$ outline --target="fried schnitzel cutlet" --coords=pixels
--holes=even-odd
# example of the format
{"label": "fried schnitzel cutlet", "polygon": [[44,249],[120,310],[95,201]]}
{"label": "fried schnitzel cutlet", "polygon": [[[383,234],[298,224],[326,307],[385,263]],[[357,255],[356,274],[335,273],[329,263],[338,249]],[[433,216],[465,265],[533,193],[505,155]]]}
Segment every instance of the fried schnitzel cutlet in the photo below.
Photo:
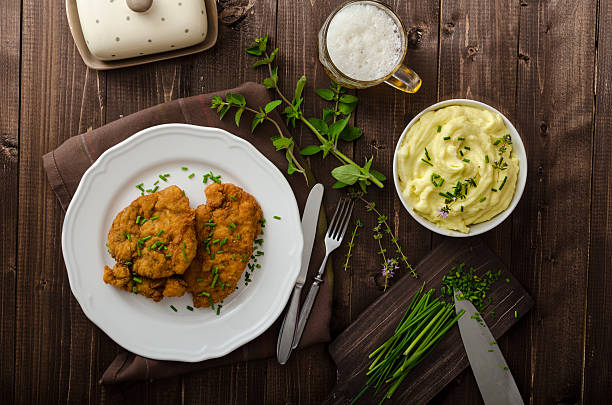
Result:
{"label": "fried schnitzel cutlet", "polygon": [[127,207],[117,214],[108,234],[108,246],[110,254],[118,263],[113,269],[106,267],[104,275],[104,282],[132,291],[136,286],[136,291],[157,301],[163,296],[181,296],[184,292],[182,280],[168,277],[181,275],[185,272],[196,255],[197,243],[194,224],[195,220],[195,211],[189,207],[189,200],[177,186],[171,186],[158,192],[137,198]]}
{"label": "fried schnitzel cutlet", "polygon": [[253,252],[253,242],[261,230],[262,210],[255,198],[239,187],[228,183],[223,184],[213,183],[205,189],[207,200],[205,205],[200,205],[196,210],[196,223],[197,237],[199,246],[196,258],[186,272],[183,277],[187,284],[187,290],[193,294],[194,307],[207,307],[214,303],[218,303],[235,291],[238,282]]}

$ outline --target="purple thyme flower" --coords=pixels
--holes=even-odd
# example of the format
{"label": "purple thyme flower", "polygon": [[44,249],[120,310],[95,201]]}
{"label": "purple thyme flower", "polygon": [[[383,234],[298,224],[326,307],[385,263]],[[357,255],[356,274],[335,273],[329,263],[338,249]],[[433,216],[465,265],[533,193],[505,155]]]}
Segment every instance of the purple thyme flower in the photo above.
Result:
{"label": "purple thyme flower", "polygon": [[386,280],[391,278],[394,276],[394,272],[400,269],[399,268],[399,267],[396,260],[394,259],[388,259],[383,265],[382,271],[382,275],[384,276]]}
{"label": "purple thyme flower", "polygon": [[446,218],[448,217],[448,211],[444,208],[438,207],[437,212],[438,212],[438,216],[445,219]]}

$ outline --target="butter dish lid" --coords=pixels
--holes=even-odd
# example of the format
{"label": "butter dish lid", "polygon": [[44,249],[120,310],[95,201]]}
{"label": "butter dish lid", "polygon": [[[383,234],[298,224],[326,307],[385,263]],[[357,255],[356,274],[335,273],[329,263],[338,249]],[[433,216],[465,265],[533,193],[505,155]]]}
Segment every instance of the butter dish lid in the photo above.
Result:
{"label": "butter dish lid", "polygon": [[87,66],[97,69],[109,69],[135,65],[200,52],[213,46],[216,41],[218,29],[217,22],[217,13],[215,0],[66,0],[66,9],[70,28],[80,53]]}

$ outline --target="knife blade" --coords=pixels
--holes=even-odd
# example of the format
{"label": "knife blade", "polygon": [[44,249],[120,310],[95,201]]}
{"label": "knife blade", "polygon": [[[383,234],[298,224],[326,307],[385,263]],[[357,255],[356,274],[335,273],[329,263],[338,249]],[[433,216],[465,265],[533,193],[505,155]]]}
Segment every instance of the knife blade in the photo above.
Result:
{"label": "knife blade", "polygon": [[306,280],[311,255],[315,237],[324,188],[322,184],[315,184],[309,193],[302,218],[302,227],[304,242],[301,267],[294,288],[290,304],[282,324],[277,343],[277,359],[280,364],[285,364],[291,353],[293,339],[297,322],[298,308],[301,291]]}
{"label": "knife blade", "polygon": [[485,405],[501,405],[508,404],[513,405],[524,404],[520,393],[503,355],[489,329],[474,306],[467,298],[463,298],[462,292],[455,289],[454,296],[456,313],[459,314],[461,310],[465,310],[465,314],[458,320],[459,329],[469,361]]}

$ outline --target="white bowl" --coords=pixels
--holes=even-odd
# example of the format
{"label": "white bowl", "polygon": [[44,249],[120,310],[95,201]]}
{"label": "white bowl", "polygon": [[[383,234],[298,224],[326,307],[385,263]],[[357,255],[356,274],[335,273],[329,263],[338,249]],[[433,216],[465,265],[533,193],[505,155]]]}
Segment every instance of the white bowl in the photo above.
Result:
{"label": "white bowl", "polygon": [[[484,103],[478,101],[466,99],[452,99],[437,103],[423,110],[411,120],[404,130],[397,143],[394,155],[393,164],[393,175],[396,191],[402,203],[411,216],[419,223],[428,229],[442,235],[456,237],[469,237],[484,233],[492,229],[504,221],[512,212],[518,203],[523,193],[527,177],[527,158],[525,148],[521,138],[518,132],[511,122],[500,112],[494,108]],[[429,221],[414,211],[409,202],[404,199],[400,188],[397,170],[398,151],[407,133],[414,123],[418,121],[423,114],[429,111],[440,109],[452,105],[464,105],[488,109],[498,114],[502,117],[507,128],[509,129],[513,144],[513,150],[519,161],[519,171],[514,195],[508,208],[489,220],[478,224],[470,225],[470,229],[469,233],[464,233],[443,228]]]}

